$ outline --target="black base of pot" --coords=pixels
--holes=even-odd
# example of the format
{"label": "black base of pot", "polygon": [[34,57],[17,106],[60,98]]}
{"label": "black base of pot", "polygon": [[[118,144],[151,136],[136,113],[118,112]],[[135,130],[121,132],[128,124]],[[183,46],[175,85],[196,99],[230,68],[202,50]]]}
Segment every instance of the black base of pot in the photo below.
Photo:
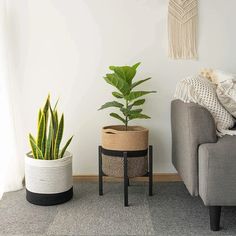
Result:
{"label": "black base of pot", "polygon": [[26,197],[27,201],[31,203],[36,205],[47,206],[59,204],[69,201],[73,196],[73,187],[67,191],[59,193],[53,194],[43,194],[31,192],[30,191],[26,189]]}

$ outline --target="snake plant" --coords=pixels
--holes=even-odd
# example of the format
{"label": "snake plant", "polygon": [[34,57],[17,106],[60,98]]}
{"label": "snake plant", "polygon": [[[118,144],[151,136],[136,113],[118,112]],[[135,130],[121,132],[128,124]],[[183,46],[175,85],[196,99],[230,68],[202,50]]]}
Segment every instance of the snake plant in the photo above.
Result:
{"label": "snake plant", "polygon": [[145,99],[141,99],[139,98],[151,93],[155,93],[157,91],[140,91],[134,90],[137,86],[151,79],[152,78],[148,78],[133,82],[134,76],[135,78],[137,68],[142,63],[137,63],[132,66],[110,66],[109,69],[114,73],[108,73],[104,78],[107,83],[111,85],[117,89],[117,91],[111,92],[113,96],[119,100],[116,100],[108,102],[101,106],[100,110],[113,107],[119,109],[121,114],[113,113],[115,112],[110,113],[110,116],[119,120],[125,125],[125,129],[127,130],[129,121],[136,119],[149,119],[150,117],[142,113],[142,109],[139,107],[145,103]]}
{"label": "snake plant", "polygon": [[52,110],[50,102],[50,96],[48,96],[45,104],[43,108],[39,110],[38,115],[38,125],[37,136],[35,139],[32,134],[29,134],[29,140],[32,154],[34,159],[52,160],[62,158],[73,137],[73,136],[67,141],[64,147],[60,150],[60,145],[62,140],[64,127],[64,114],[61,115],[60,120],[58,119],[57,102]]}

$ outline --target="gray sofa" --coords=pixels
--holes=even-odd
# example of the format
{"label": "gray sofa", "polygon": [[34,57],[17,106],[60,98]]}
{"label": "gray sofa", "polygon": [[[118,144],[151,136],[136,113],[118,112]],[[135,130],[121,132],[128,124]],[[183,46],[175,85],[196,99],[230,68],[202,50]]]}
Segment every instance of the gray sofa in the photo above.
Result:
{"label": "gray sofa", "polygon": [[201,106],[193,103],[185,103],[179,100],[173,100],[171,104],[172,147],[172,162],[185,184],[188,190],[192,196],[200,196],[202,199],[205,205],[209,207],[210,221],[211,230],[215,231],[219,230],[220,220],[221,206],[236,206],[236,136],[232,136],[226,135],[221,138],[217,138],[215,123],[212,116],[208,110]]}

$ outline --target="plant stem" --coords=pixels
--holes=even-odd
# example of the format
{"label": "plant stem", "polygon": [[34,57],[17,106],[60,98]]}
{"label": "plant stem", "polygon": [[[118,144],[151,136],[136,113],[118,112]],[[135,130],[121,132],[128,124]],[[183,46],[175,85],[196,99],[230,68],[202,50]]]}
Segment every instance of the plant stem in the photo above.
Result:
{"label": "plant stem", "polygon": [[[126,113],[125,120],[125,129],[127,132],[128,128],[128,116]],[[126,99],[126,109],[128,109],[128,102]]]}

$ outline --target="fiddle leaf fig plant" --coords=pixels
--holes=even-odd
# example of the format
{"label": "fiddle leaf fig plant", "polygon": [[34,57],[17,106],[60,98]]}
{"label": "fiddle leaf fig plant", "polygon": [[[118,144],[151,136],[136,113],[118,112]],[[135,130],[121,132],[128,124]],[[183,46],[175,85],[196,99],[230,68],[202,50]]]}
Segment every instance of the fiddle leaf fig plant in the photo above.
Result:
{"label": "fiddle leaf fig plant", "polygon": [[32,134],[29,134],[29,140],[32,154],[35,159],[51,160],[58,159],[63,157],[67,148],[72,140],[73,136],[67,141],[64,147],[60,150],[60,145],[62,140],[64,128],[64,114],[61,115],[60,121],[58,120],[57,101],[53,109],[52,108],[50,102],[50,97],[49,95],[44,106],[42,109],[39,109],[38,118],[38,125],[37,138],[34,138]]}
{"label": "fiddle leaf fig plant", "polygon": [[112,101],[108,102],[101,106],[99,110],[110,108],[117,108],[120,112],[120,114],[111,112],[110,116],[119,120],[125,125],[126,131],[128,128],[129,121],[136,119],[149,119],[149,116],[142,113],[141,106],[145,103],[145,99],[139,98],[151,93],[155,93],[157,91],[141,91],[133,90],[139,85],[151,79],[152,78],[148,78],[137,81],[133,81],[136,74],[136,70],[141,63],[137,63],[132,66],[110,66],[109,69],[113,72],[107,74],[104,78],[106,82],[116,88],[117,91],[112,92],[112,94],[117,100]]}

